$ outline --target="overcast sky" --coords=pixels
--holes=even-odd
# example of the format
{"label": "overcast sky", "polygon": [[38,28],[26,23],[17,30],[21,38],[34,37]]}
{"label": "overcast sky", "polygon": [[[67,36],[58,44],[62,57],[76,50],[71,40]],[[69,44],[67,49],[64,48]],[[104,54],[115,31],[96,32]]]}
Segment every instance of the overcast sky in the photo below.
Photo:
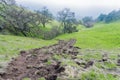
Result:
{"label": "overcast sky", "polygon": [[40,9],[44,6],[47,6],[53,14],[55,14],[62,9],[67,7],[68,8],[72,9],[70,10],[76,12],[76,15],[79,17],[89,16],[93,16],[95,19],[100,13],[104,13],[106,14],[112,11],[113,10],[119,10],[120,8],[120,0],[16,0],[18,4],[20,4],[30,9],[36,9],[34,10],[39,9]]}

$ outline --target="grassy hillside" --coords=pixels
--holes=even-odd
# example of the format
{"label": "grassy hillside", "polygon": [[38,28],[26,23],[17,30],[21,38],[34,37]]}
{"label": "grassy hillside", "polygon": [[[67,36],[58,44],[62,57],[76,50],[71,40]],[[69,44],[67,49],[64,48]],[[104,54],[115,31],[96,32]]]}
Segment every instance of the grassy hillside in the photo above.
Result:
{"label": "grassy hillside", "polygon": [[96,48],[101,49],[99,48],[103,49],[107,49],[120,48],[120,23],[118,22],[113,22],[115,23],[106,24],[100,23],[96,24],[93,28],[91,28],[80,30],[80,31],[75,33],[62,35],[56,38],[59,39],[63,39],[76,38],[77,40],[77,41],[76,45],[82,48]]}
{"label": "grassy hillside", "polygon": [[[75,33],[68,34],[64,34],[60,36],[59,36],[55,39],[68,39],[73,38],[77,39],[77,41],[76,45],[82,48],[102,49],[111,49],[120,48],[120,23],[118,22],[113,22],[115,23],[106,24],[100,23],[96,24],[93,28],[84,29],[79,26],[80,31]],[[0,35],[0,54],[4,54],[5,53],[9,54],[11,53],[15,53],[21,50],[23,50],[39,47],[51,44],[52,43],[56,42],[56,40],[46,40],[36,39],[21,37],[14,36],[8,35]]]}
{"label": "grassy hillside", "polygon": [[[77,27],[81,30],[78,32],[69,34],[65,34],[57,37],[56,39],[68,39],[73,38],[77,39],[77,41],[76,45],[82,48],[83,49],[89,48],[92,49],[104,49],[102,50],[109,49],[116,49],[120,48],[120,23],[118,22],[113,22],[115,23],[106,24],[100,23],[96,24],[93,28],[90,28],[86,29],[82,27],[84,26],[81,26]],[[34,39],[30,38],[20,37],[8,35],[0,35],[0,54],[3,55],[1,54],[12,55],[10,54],[14,55],[20,51],[21,50],[25,50],[33,48],[36,48],[44,46],[55,43],[57,41],[55,40],[47,40],[47,41],[39,39]]]}
{"label": "grassy hillside", "polygon": [[[11,57],[17,56],[18,52],[21,50],[26,50],[34,48],[38,48],[44,46],[45,46],[56,43],[56,39],[68,39],[73,38],[77,39],[77,41],[76,45],[82,48],[82,50],[80,50],[80,54],[77,55],[77,59],[81,61],[86,62],[92,60],[94,60],[95,63],[94,63],[93,67],[87,69],[83,71],[82,71],[81,67],[75,65],[77,64],[70,60],[69,57],[65,59],[64,64],[67,64],[69,68],[70,72],[74,72],[74,71],[73,67],[79,70],[80,70],[80,78],[83,80],[119,80],[120,76],[119,75],[119,71],[120,67],[116,65],[116,63],[120,49],[120,23],[118,22],[113,22],[115,23],[106,24],[100,23],[96,24],[93,28],[90,28],[86,29],[82,27],[84,26],[80,26],[77,28],[81,30],[80,31],[75,33],[70,34],[66,34],[59,36],[56,38],[52,40],[45,40],[29,38],[15,36],[7,35],[0,35],[0,64],[4,65],[2,62],[8,61]],[[102,55],[104,54],[108,54],[109,58],[108,62],[97,62],[102,59]],[[62,58],[56,55],[57,58],[61,59]],[[72,73],[68,75],[71,77],[73,73]],[[115,70],[116,68],[116,72]],[[118,69],[118,73],[117,71]]]}
{"label": "grassy hillside", "polygon": [[0,56],[1,56],[3,57],[0,57],[1,58],[2,58],[6,59],[2,56],[4,55],[9,57],[5,57],[7,58],[10,58],[12,56],[16,56],[19,51],[22,50],[26,50],[36,48],[42,47],[50,44],[52,44],[56,41],[52,42],[54,41],[47,41],[39,39],[34,39],[30,38],[20,37],[8,35],[0,35]]}

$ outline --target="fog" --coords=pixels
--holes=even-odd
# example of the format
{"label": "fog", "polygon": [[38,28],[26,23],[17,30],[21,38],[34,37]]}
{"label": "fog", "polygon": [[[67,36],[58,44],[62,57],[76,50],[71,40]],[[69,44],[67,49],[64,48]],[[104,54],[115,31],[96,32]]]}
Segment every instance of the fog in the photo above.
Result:
{"label": "fog", "polygon": [[93,16],[91,17],[95,18],[100,14],[102,13],[107,14],[112,11],[115,10],[116,10],[120,9],[120,0],[16,0],[17,4],[21,5],[27,8],[34,10],[40,10],[43,6],[47,6],[50,11],[55,15],[56,15],[58,11],[62,10],[64,8],[69,8],[76,13],[76,17],[79,18],[81,18],[85,16]]}

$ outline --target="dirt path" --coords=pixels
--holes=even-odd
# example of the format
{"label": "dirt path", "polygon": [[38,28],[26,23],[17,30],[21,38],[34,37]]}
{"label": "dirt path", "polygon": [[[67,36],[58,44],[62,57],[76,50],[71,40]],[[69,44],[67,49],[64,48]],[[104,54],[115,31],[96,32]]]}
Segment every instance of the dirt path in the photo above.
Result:
{"label": "dirt path", "polygon": [[61,64],[61,62],[56,60],[51,57],[56,54],[63,55],[61,54],[66,54],[70,55],[75,56],[78,54],[78,49],[80,48],[76,47],[73,47],[74,43],[75,45],[76,40],[72,39],[68,41],[61,40],[56,44],[46,47],[38,48],[39,49],[34,49],[27,51],[21,51],[18,57],[14,59],[9,63],[7,67],[6,72],[2,73],[0,73],[1,80],[5,80],[9,79],[16,80],[21,80],[25,78],[30,78],[32,80],[37,80],[39,78],[43,77],[47,80],[56,80],[58,76],[59,74],[60,76],[60,73],[65,71],[64,65],[63,67]]}

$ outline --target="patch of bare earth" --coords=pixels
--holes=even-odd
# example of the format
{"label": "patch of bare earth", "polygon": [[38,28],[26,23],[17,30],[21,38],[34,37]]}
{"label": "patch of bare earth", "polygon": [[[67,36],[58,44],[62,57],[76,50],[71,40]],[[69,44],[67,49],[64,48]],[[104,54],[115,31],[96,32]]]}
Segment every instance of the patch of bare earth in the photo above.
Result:
{"label": "patch of bare earth", "polygon": [[76,40],[72,39],[68,41],[61,40],[56,44],[46,47],[38,48],[39,49],[34,49],[27,51],[21,51],[18,57],[17,58],[13,58],[11,62],[8,65],[5,72],[1,73],[0,74],[0,80],[21,80],[25,78],[30,78],[32,80],[39,80],[37,79],[43,77],[47,80],[56,80],[58,76],[60,76],[61,73],[65,71],[65,67],[61,65],[61,62],[56,60],[51,57],[56,54],[60,55],[64,54],[68,54],[72,56],[76,56],[78,53],[78,49],[80,48],[72,46],[75,44]]}

